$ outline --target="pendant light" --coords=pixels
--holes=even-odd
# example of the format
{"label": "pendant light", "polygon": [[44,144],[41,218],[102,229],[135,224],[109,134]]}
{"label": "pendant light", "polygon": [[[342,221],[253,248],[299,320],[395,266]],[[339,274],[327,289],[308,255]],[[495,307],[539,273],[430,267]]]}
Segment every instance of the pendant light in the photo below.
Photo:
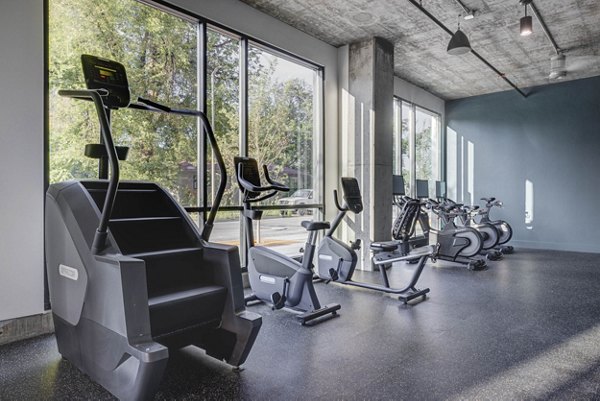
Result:
{"label": "pendant light", "polygon": [[458,29],[453,35],[448,45],[447,50],[448,54],[453,55],[462,55],[468,53],[472,50],[468,39],[464,32],[461,31],[460,26],[460,13],[458,19]]}
{"label": "pendant light", "polygon": [[532,16],[528,16],[527,13],[528,2],[524,2],[525,8],[525,16],[520,19],[520,35],[523,36],[529,36],[533,31],[533,25]]}

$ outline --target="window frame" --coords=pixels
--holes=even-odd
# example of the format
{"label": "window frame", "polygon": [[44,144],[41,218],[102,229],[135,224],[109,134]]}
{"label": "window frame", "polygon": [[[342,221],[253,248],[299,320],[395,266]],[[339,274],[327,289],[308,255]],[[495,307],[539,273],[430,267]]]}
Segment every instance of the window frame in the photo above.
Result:
{"label": "window frame", "polygon": [[[325,206],[325,177],[324,170],[326,162],[325,143],[325,66],[263,40],[246,34],[190,11],[162,0],[132,0],[183,19],[196,25],[198,34],[197,39],[198,78],[197,83],[197,106],[202,112],[207,112],[207,30],[209,29],[238,38],[240,42],[239,113],[240,123],[239,128],[240,150],[241,156],[248,156],[248,53],[250,45],[261,48],[276,56],[314,70],[315,74],[315,101],[319,103],[313,108],[318,114],[312,117],[315,131],[315,151],[313,151],[313,162],[315,167],[313,185],[317,198],[313,203],[302,205],[274,205],[254,206],[258,210],[282,210],[315,209],[322,216]],[[197,176],[198,205],[183,205],[187,213],[198,213],[197,223],[202,230],[211,207],[208,196],[208,172],[206,162],[210,148],[204,135],[198,141]],[[44,0],[45,59],[44,72],[45,97],[44,118],[44,193],[49,186],[50,161],[49,102],[49,46],[51,39],[48,35],[50,0]],[[220,206],[218,211],[243,211],[241,203],[235,206]],[[243,236],[239,238],[241,255],[246,253],[246,242]],[[198,135],[202,133],[201,121],[198,121]]]}
{"label": "window frame", "polygon": [[[404,177],[409,189],[407,196],[415,197],[416,185],[416,115],[417,109],[424,113],[436,118],[438,127],[437,131],[438,145],[437,151],[438,153],[438,168],[437,175],[440,180],[444,180],[445,171],[444,164],[444,156],[445,142],[442,133],[442,114],[423,106],[405,99],[399,96],[394,95],[393,103],[393,107],[398,109],[396,122],[398,130],[393,132],[394,137],[396,135],[401,142],[402,130],[402,120],[403,118],[402,109],[405,104],[410,109],[409,126],[409,158],[410,162],[409,171],[409,177]],[[398,171],[402,172],[403,165],[402,162],[402,155],[400,152],[399,164],[395,166]]]}

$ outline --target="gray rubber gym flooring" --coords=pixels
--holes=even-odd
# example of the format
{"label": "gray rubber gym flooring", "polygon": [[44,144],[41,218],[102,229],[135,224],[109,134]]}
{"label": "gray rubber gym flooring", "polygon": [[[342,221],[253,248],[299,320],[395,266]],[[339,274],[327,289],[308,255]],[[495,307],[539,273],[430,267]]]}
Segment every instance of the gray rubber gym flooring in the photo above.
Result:
{"label": "gray rubber gym flooring", "polygon": [[[263,315],[263,327],[243,371],[235,372],[228,366],[187,348],[172,354],[157,399],[162,400],[356,400],[535,400],[600,399],[600,255],[519,249],[499,262],[490,262],[487,271],[471,272],[458,265],[442,262],[426,267],[418,285],[432,288],[427,301],[406,307],[390,296],[371,291],[332,284],[316,284],[322,303],[339,302],[342,306],[340,316],[312,327],[302,327],[285,311],[272,311],[262,304],[251,309]],[[101,387],[93,383],[58,354],[53,335],[0,347],[0,400],[105,400],[113,398]],[[400,280],[413,266],[401,265],[392,269],[391,278]],[[374,273],[364,273],[365,278],[378,279]]]}

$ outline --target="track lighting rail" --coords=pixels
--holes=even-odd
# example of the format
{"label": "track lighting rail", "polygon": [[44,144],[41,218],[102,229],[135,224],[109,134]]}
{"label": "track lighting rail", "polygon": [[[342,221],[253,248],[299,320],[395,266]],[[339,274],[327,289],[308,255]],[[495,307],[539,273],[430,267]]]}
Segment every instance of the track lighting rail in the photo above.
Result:
{"label": "track lighting rail", "polygon": [[475,10],[470,9],[460,0],[454,0],[463,10],[465,13],[464,19],[472,19],[475,15]]}
{"label": "track lighting rail", "polygon": [[[520,88],[509,79],[507,78],[505,74],[501,72],[490,63],[487,60],[474,50],[470,52],[481,61],[489,68],[507,83],[521,95],[526,98],[527,94],[523,92]],[[440,21],[415,0],[407,0],[412,4],[442,29],[452,36],[455,34],[452,31]]]}
{"label": "track lighting rail", "polygon": [[536,6],[532,0],[521,0],[521,4],[525,5],[529,5],[531,9],[537,20],[538,20],[543,31],[551,43],[557,55],[559,55],[562,53],[560,48],[557,44],[554,38],[550,32],[545,22]]}

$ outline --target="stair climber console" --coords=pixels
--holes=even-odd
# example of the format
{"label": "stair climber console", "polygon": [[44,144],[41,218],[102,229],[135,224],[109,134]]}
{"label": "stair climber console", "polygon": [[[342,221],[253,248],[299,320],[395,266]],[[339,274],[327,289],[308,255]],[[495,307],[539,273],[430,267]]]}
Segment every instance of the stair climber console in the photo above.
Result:
{"label": "stair climber console", "polygon": [[[118,63],[90,56],[82,56],[88,90],[59,91],[62,96],[93,101],[100,121],[103,142],[110,168],[110,179],[61,182],[50,186],[46,196],[46,254],[49,285],[58,349],[64,357],[121,400],[151,399],[157,391],[167,363],[170,350],[190,345],[204,349],[208,355],[237,367],[244,363],[252,347],[262,322],[260,315],[245,310],[239,255],[237,247],[207,242],[226,183],[226,171],[216,140],[205,116],[198,111],[176,110],[148,101],[129,105],[129,90],[124,67]],[[119,182],[119,164],[106,111],[123,107],[196,116],[202,120],[205,133],[217,157],[222,181],[203,232],[199,231],[184,209],[159,185],[149,182]]]}

